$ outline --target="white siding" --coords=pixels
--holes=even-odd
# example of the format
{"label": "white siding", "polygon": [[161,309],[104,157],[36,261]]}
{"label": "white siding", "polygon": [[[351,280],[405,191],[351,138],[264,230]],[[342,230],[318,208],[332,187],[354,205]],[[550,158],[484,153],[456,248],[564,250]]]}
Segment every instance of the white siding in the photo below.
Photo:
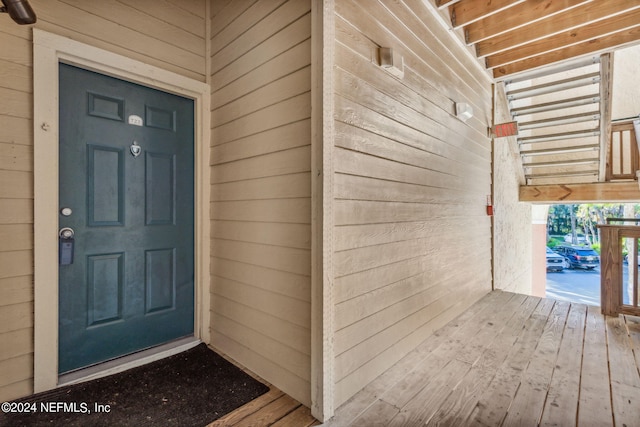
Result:
{"label": "white siding", "polygon": [[[336,2],[335,139],[334,261],[335,281],[335,406],[339,405],[413,349],[437,328],[457,315],[491,289],[491,220],[485,213],[486,197],[491,194],[491,148],[487,133],[491,115],[491,87],[489,78],[474,65],[420,1],[355,0]],[[404,79],[397,79],[379,66],[377,50],[380,46],[392,48],[405,58]],[[455,102],[467,102],[474,108],[474,118],[465,123],[455,118]]]}

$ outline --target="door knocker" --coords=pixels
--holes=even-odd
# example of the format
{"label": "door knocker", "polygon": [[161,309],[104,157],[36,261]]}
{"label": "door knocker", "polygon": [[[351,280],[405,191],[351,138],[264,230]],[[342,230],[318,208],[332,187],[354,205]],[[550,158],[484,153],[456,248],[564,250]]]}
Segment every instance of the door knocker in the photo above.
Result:
{"label": "door knocker", "polygon": [[133,156],[136,157],[140,155],[142,150],[140,146],[138,145],[137,141],[134,140],[132,145],[130,147],[130,151]]}

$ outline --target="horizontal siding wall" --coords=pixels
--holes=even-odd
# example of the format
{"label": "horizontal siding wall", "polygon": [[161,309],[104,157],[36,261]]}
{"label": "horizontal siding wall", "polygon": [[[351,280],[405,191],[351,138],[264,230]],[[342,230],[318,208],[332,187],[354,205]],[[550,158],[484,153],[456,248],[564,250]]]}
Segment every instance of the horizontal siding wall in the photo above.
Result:
{"label": "horizontal siding wall", "polygon": [[[335,301],[335,403],[337,407],[413,349],[436,329],[457,315],[491,289],[491,222],[485,211],[486,199],[491,193],[491,148],[487,133],[491,115],[491,86],[488,78],[440,26],[420,0],[355,0],[336,2],[335,135],[334,241]],[[404,78],[398,79],[379,66],[377,50],[379,46],[390,47],[404,57]],[[472,104],[475,117],[465,123],[455,117],[455,101]]]}
{"label": "horizontal siding wall", "polygon": [[[5,14],[0,14],[0,142],[0,238],[4,242],[0,247],[0,402],[31,394],[33,389],[33,129],[32,35],[31,26],[18,26]],[[205,0],[167,0],[163,1],[141,0],[29,0],[38,17],[35,27],[124,55],[205,82]]]}
{"label": "horizontal siding wall", "polygon": [[237,1],[213,0],[211,29],[212,143],[211,149],[212,181],[211,191],[212,239],[212,308],[211,319],[212,345],[304,404],[310,405],[310,261],[311,220],[310,139],[310,0],[257,0]]}

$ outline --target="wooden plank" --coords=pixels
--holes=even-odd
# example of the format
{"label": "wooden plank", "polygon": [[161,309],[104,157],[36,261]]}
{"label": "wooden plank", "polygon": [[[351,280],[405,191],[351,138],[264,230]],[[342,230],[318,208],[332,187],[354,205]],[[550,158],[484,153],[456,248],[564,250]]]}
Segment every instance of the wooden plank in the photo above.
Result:
{"label": "wooden plank", "polygon": [[613,417],[611,405],[605,326],[605,318],[596,307],[588,307],[586,320],[584,346],[582,357],[582,370],[580,384],[580,395],[578,405],[578,425],[589,423],[600,426],[613,426]]}
{"label": "wooden plank", "polygon": [[563,333],[553,373],[549,387],[540,424],[542,426],[577,425],[578,403],[580,392],[580,379],[582,360],[584,335],[587,306],[579,304],[572,304]]}
{"label": "wooden plank", "polygon": [[[38,13],[39,23],[48,23],[50,27],[65,29],[67,33],[75,33],[75,38],[82,37],[87,37],[99,40],[111,46],[125,47],[130,52],[136,52],[146,57],[155,59],[154,64],[159,61],[177,66],[186,70],[193,71],[204,77],[205,67],[204,52],[197,54],[190,52],[184,48],[161,42],[146,33],[144,28],[130,29],[122,26],[117,22],[109,20],[60,1],[49,1],[38,5]],[[46,25],[41,28],[47,30]]]}
{"label": "wooden plank", "polygon": [[122,0],[121,2],[129,6],[145,13],[161,21],[168,22],[177,27],[201,38],[205,38],[205,19],[204,8],[201,1],[177,1],[175,5],[168,1],[146,0]]}
{"label": "wooden plank", "polygon": [[246,1],[234,2],[234,5],[229,4],[213,16],[211,22],[212,30],[211,53],[215,54],[235,40],[265,17],[281,6],[285,0],[269,1],[244,0]]}
{"label": "wooden plank", "polygon": [[412,372],[403,378],[382,396],[383,400],[399,408],[403,408],[418,395],[421,391],[450,359],[455,358],[456,353],[460,350],[464,338],[472,335],[479,330],[481,326],[491,314],[493,305],[509,300],[511,295],[501,292],[493,294],[489,305],[485,305],[481,310],[477,310],[453,331],[435,348],[431,352]]}
{"label": "wooden plank", "polygon": [[[592,25],[598,25],[599,20],[608,19],[615,19],[614,16],[624,17],[626,12],[630,12],[640,7],[637,3],[630,1],[624,1],[606,2],[599,1],[588,3],[553,16],[552,35],[578,28],[588,28]],[[475,44],[478,57],[484,57],[502,51],[525,45],[540,39],[550,36],[550,26],[531,23],[517,31],[509,32]]]}
{"label": "wooden plank", "polygon": [[254,331],[261,333],[267,337],[279,343],[292,348],[298,352],[310,356],[309,328],[293,324],[289,321],[267,313],[259,307],[250,307],[227,298],[217,292],[212,308],[222,316],[232,320],[245,326]]}
{"label": "wooden plank", "polygon": [[493,68],[530,57],[590,40],[623,30],[633,28],[639,25],[640,19],[640,9],[593,23],[542,39],[534,41],[518,47],[487,56],[486,59],[487,68]]}
{"label": "wooden plank", "polygon": [[9,359],[0,361],[0,378],[2,378],[4,384],[9,384],[32,378],[33,376],[33,354],[27,354]]}
{"label": "wooden plank", "polygon": [[299,198],[297,199],[282,199],[238,201],[224,201],[211,203],[212,213],[212,220],[233,220],[246,221],[290,223],[307,224],[310,222],[310,202],[309,198]]}
{"label": "wooden plank", "polygon": [[268,60],[249,70],[238,67],[234,64],[229,65],[230,68],[235,68],[237,72],[243,74],[230,81],[222,81],[217,78],[212,81],[212,109],[215,109],[239,98],[252,91],[260,88],[274,81],[284,77],[294,71],[307,66],[310,64],[310,59],[309,52],[311,48],[310,43],[310,39],[306,39]]}
{"label": "wooden plank", "polygon": [[453,359],[447,363],[419,393],[389,422],[388,426],[413,426],[426,423],[432,416],[436,409],[442,404],[449,394],[469,371],[472,368],[470,364]]}
{"label": "wooden plank", "polygon": [[504,10],[507,10],[511,7],[523,2],[525,0],[509,0],[487,1],[484,2],[475,0],[462,0],[450,8],[454,28],[459,28]]}
{"label": "wooden plank", "polygon": [[335,205],[336,225],[347,225],[417,221],[447,218],[458,218],[463,221],[473,217],[480,222],[487,220],[485,204],[440,205],[436,204],[404,203],[365,201],[336,200]]}
{"label": "wooden plank", "polygon": [[1,251],[10,251],[29,250],[33,248],[33,224],[12,224],[8,225],[0,224],[0,241],[4,242],[0,250]]}
{"label": "wooden plank", "polygon": [[284,395],[267,405],[261,411],[251,414],[234,425],[234,427],[247,427],[261,425],[271,425],[295,409],[300,403],[286,395]]}
{"label": "wooden plank", "polygon": [[4,170],[33,171],[33,147],[26,145],[21,145],[13,143],[0,143],[0,167]]}
{"label": "wooden plank", "polygon": [[0,31],[0,57],[5,61],[32,68],[33,62],[31,51],[31,44],[30,40]]}
{"label": "wooden plank", "polygon": [[[310,243],[309,239],[310,231],[310,225],[306,224],[286,224],[272,223],[267,230],[263,224],[242,222],[238,221],[225,221],[216,223],[212,230],[212,237],[218,239],[246,242],[293,248],[310,250]],[[0,225],[0,232],[3,226]]]}
{"label": "wooden plank", "polygon": [[229,240],[217,240],[211,254],[214,257],[219,257],[262,266],[290,272],[295,274],[308,275],[310,270],[309,250],[291,248],[277,247],[253,243],[231,241]]}
{"label": "wooden plank", "polygon": [[640,376],[633,353],[631,343],[622,317],[607,317],[606,322],[609,366],[610,371],[613,414],[616,425],[632,425],[640,416]]}
{"label": "wooden plank", "polygon": [[4,306],[0,306],[0,333],[15,331],[34,327],[33,326],[33,309],[34,305],[32,301]]}
{"label": "wooden plank", "polygon": [[276,381],[280,384],[280,388],[289,390],[288,394],[303,404],[310,405],[310,385],[309,381],[301,378],[294,374],[283,365],[282,360],[278,360],[274,361],[263,356],[259,349],[248,347],[235,340],[236,337],[229,337],[212,328],[211,334],[212,338],[212,346],[217,350],[229,355],[233,355],[233,360],[239,363],[243,366],[251,366],[251,371],[268,382]]}
{"label": "wooden plank", "polygon": [[469,418],[469,425],[501,425],[517,391],[525,370],[531,359],[531,355],[544,331],[545,326],[555,303],[551,300],[542,300],[533,313],[526,321],[524,327],[518,337],[518,345],[512,347],[509,353],[493,379],[478,401],[477,405]]}
{"label": "wooden plank", "polygon": [[[212,50],[213,54],[211,58],[212,63],[211,70],[214,75],[228,64],[232,63],[257,46],[275,34],[280,33],[288,26],[296,21],[300,21],[303,16],[309,13],[310,7],[308,0],[289,0],[277,8],[272,8],[278,2],[259,2],[255,4],[257,10],[261,11],[261,15],[252,14],[249,7],[248,13],[244,15],[253,19],[260,17],[254,25],[240,26],[242,33],[218,50],[219,46],[217,40],[221,40],[220,44],[224,43],[227,39],[220,34],[212,40]],[[263,55],[270,55],[272,52],[264,52]]]}
{"label": "wooden plank", "polygon": [[157,7],[141,8],[136,8],[115,0],[106,0],[95,3],[90,3],[80,0],[62,0],[63,2],[72,6],[80,11],[84,11],[109,21],[116,22],[120,25],[123,31],[129,30],[142,32],[150,37],[155,38],[156,42],[179,47],[198,56],[203,56],[205,47],[204,33],[205,27],[205,19],[197,19],[192,15],[190,27],[201,35],[196,35],[173,24],[173,16],[166,15],[167,20],[155,18],[150,12],[162,8],[162,1]]}
{"label": "wooden plank", "polygon": [[33,77],[33,71],[30,67],[1,59],[0,62],[0,86],[4,88],[8,88],[24,92],[32,92],[33,84],[32,75]]}
{"label": "wooden plank", "polygon": [[0,127],[4,130],[0,135],[0,142],[28,146],[33,145],[32,137],[33,127],[33,121],[29,118],[25,118],[6,116],[0,115]]}
{"label": "wooden plank", "polygon": [[212,316],[212,322],[216,322],[216,332],[231,337],[235,337],[235,341],[246,348],[258,353],[266,359],[272,361],[279,366],[307,383],[310,377],[310,368],[309,355],[297,351],[289,347],[285,344],[278,342],[271,338],[266,336],[259,331],[255,331],[233,319],[227,318],[221,315],[216,314]]}
{"label": "wooden plank", "polygon": [[[418,111],[449,127],[457,128],[459,123],[455,115],[455,102],[448,99],[439,91],[435,88],[424,84],[424,79],[419,79],[417,75],[411,79],[407,71],[407,78],[403,78],[400,84],[390,84],[390,78],[389,73],[379,66],[376,59],[372,60],[356,54],[341,43],[336,44],[336,62],[339,67],[350,75],[366,82],[378,91],[396,100],[401,103]],[[468,120],[466,124],[476,130],[477,137],[486,138],[486,125],[477,120]],[[339,89],[345,86],[346,93],[357,85],[348,81],[335,86]],[[473,106],[477,109],[484,106]],[[377,48],[375,52],[377,57]]]}
{"label": "wooden plank", "polygon": [[485,181],[469,175],[439,172],[424,168],[391,161],[377,157],[346,150],[338,149],[336,153],[336,172],[356,176],[379,179],[392,182],[451,190],[462,193],[471,192],[477,193],[486,190],[490,180]]}
{"label": "wooden plank", "polygon": [[[212,90],[215,91],[224,86],[237,79],[239,75],[243,75],[255,69],[262,64],[266,63],[274,58],[306,40],[310,38],[310,15],[306,14],[301,17],[290,25],[285,26],[262,43],[259,49],[251,49],[245,54],[223,68],[219,68],[212,76]],[[302,58],[305,62],[309,59],[309,52]]]}
{"label": "wooden plank", "polygon": [[0,115],[6,115],[12,117],[24,118],[28,119],[31,118],[33,107],[33,102],[31,94],[28,92],[24,92],[12,89],[9,89],[0,87],[0,98],[4,101],[0,105]]}
{"label": "wooden plank", "polygon": [[[425,20],[431,19],[431,14],[421,2],[405,2],[406,6],[382,0],[380,5],[378,1],[367,3],[339,2],[335,5],[337,13],[367,37],[385,45],[396,46],[406,52],[404,56],[405,67],[420,71],[422,78],[429,81],[430,85],[445,93],[452,99],[469,99],[474,106],[481,108],[486,99],[482,96],[488,94],[488,85],[484,86],[485,76],[474,73],[476,67],[460,65],[460,61],[467,60],[465,53],[456,56],[457,46],[447,45],[449,35],[438,40],[444,40],[444,44],[426,43],[414,34],[418,33],[425,37],[429,34],[436,39],[441,25],[428,26]],[[446,76],[447,84],[444,84],[442,76]],[[389,10],[393,10],[394,15],[389,16]],[[415,13],[412,9],[420,11]]]}
{"label": "wooden plank", "polygon": [[539,423],[544,406],[550,382],[556,365],[565,326],[570,306],[568,303],[556,303],[541,337],[523,376],[520,386],[510,406],[504,422],[507,426],[517,422],[525,424]]}
{"label": "wooden plank", "polygon": [[310,172],[304,172],[300,173],[288,174],[278,176],[231,182],[211,185],[211,201],[217,201],[246,200],[269,199],[299,198],[304,197],[310,197],[309,190]]}
{"label": "wooden plank", "polygon": [[212,170],[211,177],[211,184],[232,182],[237,181],[254,179],[301,173],[310,171],[310,146],[306,145],[299,147],[265,154],[259,156],[242,159],[232,162],[218,165]]}
{"label": "wooden plank", "polygon": [[551,185],[521,186],[519,200],[523,202],[551,203],[555,202],[574,203],[586,203],[603,200],[614,201],[631,201],[640,199],[640,190],[637,183],[629,182],[618,182],[614,183],[573,184],[569,185]]}
{"label": "wooden plank", "polygon": [[283,101],[287,99],[310,91],[310,67],[305,67],[284,77],[274,81],[264,86],[213,111],[212,112],[212,126],[218,126],[237,119],[273,104]]}
{"label": "wooden plank", "polygon": [[632,44],[640,40],[640,27],[637,26],[632,28],[593,39],[568,47],[564,48],[495,68],[493,72],[494,78],[501,79],[509,75],[519,72],[532,69],[564,60],[585,55],[594,55]]}
{"label": "wooden plank", "polygon": [[310,133],[310,119],[304,119],[256,134],[235,140],[230,143],[213,146],[211,150],[211,160],[210,162],[212,166],[229,162],[285,150],[304,146],[309,144],[308,137]]}
{"label": "wooden plank", "polygon": [[[336,73],[336,91],[340,95],[340,99],[345,98],[360,104],[358,110],[365,108],[391,119],[396,122],[396,127],[410,126],[425,134],[430,135],[439,139],[446,144],[463,148],[481,158],[485,158],[488,150],[488,139],[485,135],[481,135],[466,126],[457,126],[454,121],[455,119],[441,111],[432,108],[421,107],[419,103],[408,106],[372,87],[367,83],[337,68]],[[350,114],[358,114],[356,109]]]}
{"label": "wooden plank", "polygon": [[30,327],[24,329],[16,330],[0,334],[0,342],[6,343],[0,349],[0,360],[5,360],[28,354],[33,353],[34,344],[33,343],[33,333]]}
{"label": "wooden plank", "polygon": [[291,298],[307,302],[310,302],[310,285],[308,276],[292,274],[288,272],[279,271],[272,268],[264,267],[248,264],[235,260],[230,260],[213,257],[211,261],[212,265],[212,269],[218,277],[224,278],[277,294],[285,295]]}
{"label": "wooden plank", "polygon": [[311,415],[310,409],[306,406],[300,405],[299,407],[271,425],[271,427],[307,427],[321,424]]}
{"label": "wooden plank", "polygon": [[29,378],[24,380],[13,383],[6,385],[0,385],[0,399],[3,401],[9,401],[33,394],[33,378]]}
{"label": "wooden plank", "polygon": [[33,251],[29,250],[0,252],[0,278],[4,278],[26,276],[33,274]]}
{"label": "wooden plank", "polygon": [[488,290],[483,288],[480,284],[489,282],[481,279],[476,283],[470,283],[459,287],[453,292],[424,308],[421,325],[413,325],[407,330],[411,331],[406,335],[399,337],[396,342],[377,355],[372,358],[363,365],[336,384],[336,404],[339,405],[358,391],[374,378],[381,374],[387,369],[419,345],[429,335],[452,319],[462,311],[485,295]]}
{"label": "wooden plank", "polygon": [[12,277],[0,279],[0,296],[1,294],[0,302],[0,306],[5,306],[33,301],[33,276],[20,276],[18,277]]}
{"label": "wooden plank", "polygon": [[[520,296],[510,300],[508,306],[503,306],[500,316],[506,317],[502,324],[491,319],[492,326],[497,326],[499,333],[490,343],[482,349],[482,353],[473,365],[469,373],[453,391],[426,425],[450,425],[465,422],[473,411],[480,397],[485,391],[509,353],[510,349],[515,345],[525,323],[540,302],[540,298]],[[459,353],[464,354],[464,350]]]}
{"label": "wooden plank", "polygon": [[308,310],[309,306],[309,302],[298,300],[287,295],[277,294],[268,289],[264,289],[223,278],[215,276],[216,285],[212,292],[214,295],[218,295],[244,305],[246,310],[260,310],[270,315],[303,328],[309,328]]}
{"label": "wooden plank", "polygon": [[636,366],[640,369],[640,320],[636,317],[628,316],[624,316],[625,320],[625,324],[629,335],[635,358],[636,362]]}
{"label": "wooden plank", "polygon": [[[480,158],[475,154],[459,146],[444,143],[437,137],[409,126],[400,126],[393,116],[384,115],[372,109],[362,108],[359,104],[337,95],[336,100],[336,118],[338,122],[353,127],[381,136],[390,140],[390,144],[397,142],[426,151],[420,156],[438,155],[450,159],[455,159],[460,165],[469,168],[469,171],[478,169],[483,170],[488,161],[484,156]],[[346,139],[337,133],[337,141]]]}
{"label": "wooden plank", "polygon": [[279,127],[287,124],[306,119],[310,117],[310,93],[305,93],[247,115],[239,119],[213,129],[212,132],[212,137],[216,145],[228,142]]}
{"label": "wooden plank", "polygon": [[471,44],[479,41],[484,40],[508,31],[513,31],[525,25],[551,18],[557,14],[589,2],[591,0],[557,0],[549,2],[538,2],[534,4],[527,2],[521,3],[508,9],[466,26],[465,31],[467,43]]}
{"label": "wooden plank", "polygon": [[208,425],[207,427],[215,427],[232,426],[246,417],[259,411],[274,401],[282,397],[284,393],[275,387],[271,387],[269,391],[221,418]]}
{"label": "wooden plank", "polygon": [[2,199],[0,203],[0,223],[5,224],[33,224],[33,200],[29,199]]}
{"label": "wooden plank", "polygon": [[[471,320],[476,313],[490,304],[501,292],[495,291],[488,294],[463,312],[453,320],[433,333],[397,363],[375,379],[346,403],[336,410],[335,416],[329,421],[329,425],[347,425],[360,414],[364,413],[380,397],[409,374],[428,356],[432,350],[436,348],[450,336],[455,330]],[[410,376],[415,379],[415,375]]]}
{"label": "wooden plank", "polygon": [[[399,282],[399,286],[391,286],[340,305],[336,307],[336,318],[335,351],[337,355],[357,344],[377,335],[376,340],[382,336],[384,330],[405,319],[418,312],[424,306],[449,292],[446,283],[460,283],[473,280],[473,276],[468,273],[456,273],[439,281],[424,283],[422,275]],[[400,292],[402,288],[406,288],[405,298],[401,298]],[[370,303],[372,307],[357,307],[362,303]],[[388,301],[377,301],[377,298],[388,297]],[[349,312],[349,307],[356,312]]]}

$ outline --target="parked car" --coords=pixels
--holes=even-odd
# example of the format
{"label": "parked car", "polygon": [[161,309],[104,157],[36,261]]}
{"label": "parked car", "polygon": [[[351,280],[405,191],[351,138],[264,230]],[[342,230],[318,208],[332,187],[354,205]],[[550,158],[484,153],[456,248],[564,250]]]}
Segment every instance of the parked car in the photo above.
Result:
{"label": "parked car", "polygon": [[[579,245],[588,245],[589,243],[585,235],[583,234],[577,234],[576,237],[576,244]],[[572,234],[568,234],[564,236],[564,241],[569,244],[573,243],[572,242]]]}
{"label": "parked car", "polygon": [[598,266],[600,259],[599,255],[590,246],[566,245],[560,245],[555,248],[556,252],[564,257],[569,269],[578,268],[584,268],[590,270]]}
{"label": "parked car", "polygon": [[546,249],[546,266],[547,272],[554,271],[558,272],[563,271],[565,263],[564,257],[558,254],[552,250],[548,247]]}

